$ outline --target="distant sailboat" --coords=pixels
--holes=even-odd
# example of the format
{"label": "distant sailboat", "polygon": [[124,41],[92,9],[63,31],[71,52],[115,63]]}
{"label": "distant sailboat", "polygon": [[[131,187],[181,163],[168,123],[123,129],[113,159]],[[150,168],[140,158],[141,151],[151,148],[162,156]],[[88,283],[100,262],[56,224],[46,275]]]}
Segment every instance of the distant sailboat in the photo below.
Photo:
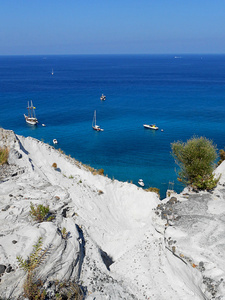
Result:
{"label": "distant sailboat", "polygon": [[31,103],[29,106],[29,102],[28,100],[28,105],[27,110],[28,108],[28,114],[27,116],[24,114],[25,119],[28,124],[32,125],[36,125],[38,122],[38,121],[35,114],[35,106],[34,108],[33,104],[31,99]]}
{"label": "distant sailboat", "polygon": [[54,75],[54,71],[52,67],[52,70],[51,75]]}
{"label": "distant sailboat", "polygon": [[97,131],[102,131],[105,129],[101,129],[100,126],[96,125],[96,109],[94,112],[94,115],[92,123],[92,128]]}

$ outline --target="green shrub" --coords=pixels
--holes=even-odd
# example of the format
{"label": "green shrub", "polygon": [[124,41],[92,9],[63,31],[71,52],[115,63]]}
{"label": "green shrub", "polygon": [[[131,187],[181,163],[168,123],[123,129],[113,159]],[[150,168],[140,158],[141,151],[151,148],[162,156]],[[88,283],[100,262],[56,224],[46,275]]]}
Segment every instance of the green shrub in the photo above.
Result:
{"label": "green shrub", "polygon": [[46,295],[46,291],[44,290],[42,281],[41,280],[36,278],[35,270],[44,260],[46,256],[48,249],[43,250],[42,248],[43,242],[42,244],[42,239],[41,236],[38,240],[37,244],[33,245],[34,249],[30,256],[25,260],[20,256],[16,257],[19,263],[19,267],[28,273],[23,286],[23,297],[28,299],[31,300],[44,300]]}
{"label": "green shrub", "polygon": [[36,279],[36,277],[34,273],[30,272],[31,273],[28,273],[23,286],[23,294],[24,298],[31,300],[45,300],[46,298],[46,292],[44,288],[43,287],[43,283],[40,279]]}
{"label": "green shrub", "polygon": [[195,180],[192,185],[193,187],[194,188],[198,190],[212,190],[217,184],[219,180],[219,178],[215,179],[212,173],[211,175],[205,176],[200,176],[199,174]]}
{"label": "green shrub", "polygon": [[36,221],[40,222],[47,221],[52,221],[54,218],[54,216],[52,215],[49,216],[50,212],[49,210],[49,206],[45,206],[41,204],[37,205],[34,206],[32,202],[31,201],[30,208],[30,214],[32,218]]}
{"label": "green shrub", "polygon": [[[41,236],[33,247],[35,247],[31,254],[26,260],[20,256],[16,257],[19,263],[19,267],[24,270],[27,274],[25,281],[23,285],[23,297],[30,300],[41,300],[50,299],[47,294],[41,279],[37,277],[37,269],[46,258],[49,248],[43,249],[42,246],[43,244]],[[72,300],[82,300],[84,295],[82,290],[80,286],[75,282],[69,281],[65,281],[61,282],[55,279],[54,283],[55,289],[54,288],[55,295],[51,296],[51,299],[56,300],[67,300],[65,299]],[[62,231],[66,232],[65,228],[63,228]]]}
{"label": "green shrub", "polygon": [[20,256],[17,257],[17,259],[19,263],[19,267],[25,271],[28,272],[32,271],[37,268],[37,267],[43,260],[46,254],[47,250],[43,250],[42,248],[43,242],[42,243],[42,238],[41,236],[38,240],[38,241],[33,247],[34,249],[30,256],[25,260]]}
{"label": "green shrub", "polygon": [[179,166],[180,170],[178,173],[178,180],[186,185],[190,185],[195,188],[202,190],[203,189],[211,189],[215,187],[218,181],[218,180],[214,178],[213,172],[217,156],[216,147],[211,140],[209,140],[204,137],[196,138],[198,137],[194,137],[185,143],[179,141],[171,144],[172,152],[176,162]]}
{"label": "green shrub", "polygon": [[225,152],[222,148],[219,152],[220,161],[219,159],[218,164],[219,166],[225,159]]}
{"label": "green shrub", "polygon": [[69,234],[64,226],[61,230],[61,234],[63,239],[67,239],[67,238]]}
{"label": "green shrub", "polygon": [[8,158],[9,154],[9,152],[8,148],[4,148],[0,147],[0,165],[7,163]]}

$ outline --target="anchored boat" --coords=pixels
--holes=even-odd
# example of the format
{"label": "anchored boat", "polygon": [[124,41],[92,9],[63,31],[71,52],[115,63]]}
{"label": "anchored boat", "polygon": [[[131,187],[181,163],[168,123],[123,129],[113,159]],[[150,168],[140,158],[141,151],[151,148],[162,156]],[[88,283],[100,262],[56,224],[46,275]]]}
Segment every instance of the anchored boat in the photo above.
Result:
{"label": "anchored boat", "polygon": [[92,123],[92,128],[97,131],[102,131],[105,129],[101,129],[100,126],[96,125],[96,109],[94,112],[94,115]]}
{"label": "anchored boat", "polygon": [[148,129],[156,130],[160,129],[154,124],[148,125],[149,124],[144,124],[143,126]]}
{"label": "anchored boat", "polygon": [[30,104],[29,106],[29,102],[28,100],[28,105],[27,110],[28,108],[28,114],[27,116],[24,114],[25,119],[28,124],[32,125],[36,125],[38,122],[38,121],[35,114],[35,107],[33,106],[32,99]]}
{"label": "anchored boat", "polygon": [[105,99],[106,101],[106,97],[103,93],[100,98],[100,100],[104,101]]}
{"label": "anchored boat", "polygon": [[139,179],[138,184],[143,187],[144,187],[144,184],[143,179]]}

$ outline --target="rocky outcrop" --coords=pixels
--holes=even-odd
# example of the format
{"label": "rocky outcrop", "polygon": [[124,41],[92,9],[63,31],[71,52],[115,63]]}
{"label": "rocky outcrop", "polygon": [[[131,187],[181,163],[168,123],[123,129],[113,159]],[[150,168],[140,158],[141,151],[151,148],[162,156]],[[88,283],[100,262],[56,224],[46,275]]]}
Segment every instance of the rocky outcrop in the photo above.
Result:
{"label": "rocky outcrop", "polygon": [[[25,271],[19,267],[18,256],[25,260],[29,258],[40,237],[43,243],[42,247],[45,252],[44,258],[35,269],[35,278],[40,279],[49,299],[54,299],[59,287],[57,282],[63,282],[66,289],[75,282],[80,286],[85,299],[153,299],[157,300],[170,299],[176,300],[203,299],[224,299],[225,290],[223,281],[225,266],[223,261],[224,251],[224,199],[223,174],[217,189],[212,193],[193,193],[185,191],[179,195],[175,194],[161,202],[155,193],[147,192],[132,184],[111,180],[106,177],[93,174],[80,163],[38,140],[15,135],[12,131],[0,130],[0,146],[10,148],[8,164],[0,167],[0,281],[0,293],[3,299],[23,299],[23,285],[27,276]],[[53,220],[41,222],[34,220],[31,215],[31,204],[48,206]],[[57,164],[57,168],[52,167],[53,163]],[[220,172],[225,173],[222,166]]]}

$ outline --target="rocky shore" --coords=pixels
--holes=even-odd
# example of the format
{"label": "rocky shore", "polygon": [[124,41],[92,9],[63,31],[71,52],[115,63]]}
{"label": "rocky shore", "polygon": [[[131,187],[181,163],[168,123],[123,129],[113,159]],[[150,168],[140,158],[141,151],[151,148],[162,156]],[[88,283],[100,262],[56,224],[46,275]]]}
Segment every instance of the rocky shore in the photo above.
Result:
{"label": "rocky shore", "polygon": [[[81,289],[83,299],[151,299],[156,300],[225,299],[225,239],[224,235],[225,223],[225,166],[223,162],[215,172],[222,175],[217,188],[211,192],[194,193],[186,189],[179,195],[175,193],[160,202],[156,193],[148,192],[132,184],[111,180],[50,146],[30,137],[26,138],[0,128],[0,147],[6,147],[10,150],[8,164],[0,166],[0,292],[2,299],[24,299],[23,295],[27,272],[19,266],[18,256],[25,261],[29,258],[40,238],[45,255],[35,269],[35,278],[41,281],[46,294],[46,299],[54,299],[59,291],[59,282],[64,283],[64,289],[68,289],[75,284]],[[50,213],[54,218],[40,222],[34,220],[31,215],[31,204],[49,207]]]}

